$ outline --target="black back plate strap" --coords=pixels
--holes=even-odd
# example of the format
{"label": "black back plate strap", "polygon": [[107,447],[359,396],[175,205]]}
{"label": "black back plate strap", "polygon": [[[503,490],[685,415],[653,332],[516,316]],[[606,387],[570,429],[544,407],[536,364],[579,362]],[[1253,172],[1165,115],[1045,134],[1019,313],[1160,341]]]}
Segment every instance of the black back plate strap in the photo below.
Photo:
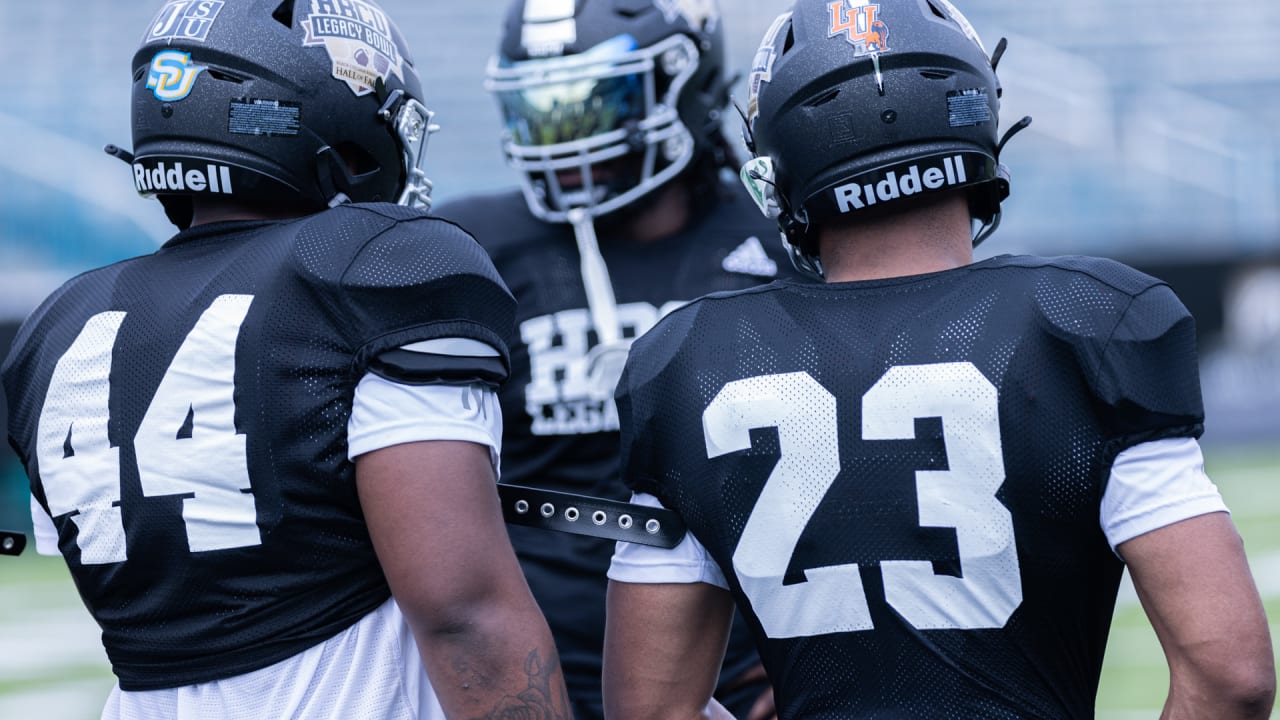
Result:
{"label": "black back plate strap", "polygon": [[676,546],[686,535],[686,527],[677,514],[669,509],[647,507],[619,501],[503,483],[497,483],[505,521],[509,524],[533,527],[667,548]]}
{"label": "black back plate strap", "polygon": [[[684,538],[687,529],[679,516],[671,510],[641,506],[619,501],[503,483],[497,483],[505,521],[510,524],[533,527],[667,548],[674,547]],[[18,556],[25,550],[27,539],[23,533],[0,530],[0,555]]]}
{"label": "black back plate strap", "polygon": [[26,545],[27,539],[23,533],[0,530],[0,555],[7,555],[16,556],[22,553]]}

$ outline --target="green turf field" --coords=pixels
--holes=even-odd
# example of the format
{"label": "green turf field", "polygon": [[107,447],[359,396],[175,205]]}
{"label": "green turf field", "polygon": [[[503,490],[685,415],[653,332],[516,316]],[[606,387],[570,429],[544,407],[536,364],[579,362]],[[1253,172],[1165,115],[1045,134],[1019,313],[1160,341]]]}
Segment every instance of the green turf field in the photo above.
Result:
{"label": "green turf field", "polygon": [[[0,674],[0,718],[37,718],[41,720],[86,720],[97,717],[112,682],[96,628],[81,605],[60,559],[39,557],[31,547],[22,557],[0,559]],[[1280,516],[1280,450],[1229,452],[1207,450],[1207,469],[1222,490],[1245,541],[1255,575],[1266,602],[1274,637],[1280,637]],[[1157,719],[1167,685],[1167,673],[1158,643],[1128,584],[1121,592],[1105,664],[1098,703],[1098,720]]]}

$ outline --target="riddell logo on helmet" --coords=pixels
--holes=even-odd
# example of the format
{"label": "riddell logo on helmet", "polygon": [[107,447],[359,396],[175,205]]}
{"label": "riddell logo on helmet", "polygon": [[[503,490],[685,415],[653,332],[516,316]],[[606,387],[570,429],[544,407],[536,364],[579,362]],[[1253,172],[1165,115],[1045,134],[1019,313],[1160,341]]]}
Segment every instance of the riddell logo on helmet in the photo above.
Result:
{"label": "riddell logo on helmet", "polygon": [[963,156],[955,155],[942,159],[940,165],[930,166],[911,165],[899,175],[897,170],[888,170],[878,182],[865,184],[849,183],[837,186],[833,190],[834,198],[840,213],[864,209],[877,203],[910,196],[925,191],[966,184],[968,179]]}
{"label": "riddell logo on helmet", "polygon": [[204,169],[197,168],[185,169],[182,162],[174,162],[171,166],[162,161],[151,168],[138,163],[133,164],[137,193],[186,192],[225,194],[233,194],[230,167],[223,165],[207,164]]}

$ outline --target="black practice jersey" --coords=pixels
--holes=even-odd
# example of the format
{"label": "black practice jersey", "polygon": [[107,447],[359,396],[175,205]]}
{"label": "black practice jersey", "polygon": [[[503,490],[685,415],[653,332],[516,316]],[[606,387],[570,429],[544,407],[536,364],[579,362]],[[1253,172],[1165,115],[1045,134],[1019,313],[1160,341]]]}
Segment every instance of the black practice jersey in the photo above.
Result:
{"label": "black practice jersey", "polygon": [[[620,481],[618,419],[613,395],[618,369],[608,372],[608,363],[596,363],[592,350],[597,344],[580,267],[580,257],[571,225],[543,223],[531,215],[520,192],[515,190],[445,203],[437,211],[470,231],[485,248],[518,301],[516,337],[511,338],[511,380],[499,391],[504,418],[502,481],[622,500],[631,494]],[[765,219],[742,189],[725,186],[716,201],[690,227],[672,236],[645,245],[613,242],[606,224],[597,224],[600,250],[610,271],[624,339],[638,337],[673,308],[709,292],[746,288],[795,274],[783,250],[775,222]],[[532,589],[553,628],[571,694],[599,696],[606,576],[614,542],[523,527],[508,528]],[[739,670],[756,662],[744,632],[730,662]]]}
{"label": "black practice jersey", "polygon": [[59,289],[25,323],[3,368],[11,441],[26,466],[34,496],[53,518],[62,552],[85,603],[102,628],[104,646],[124,690],[173,687],[233,676],[281,661],[347,628],[390,597],[361,513],[346,438],[355,385],[381,353],[416,341],[456,337],[482,341],[505,353],[515,303],[478,243],[456,226],[395,205],[371,204],[340,207],[295,221],[217,223],[181,232],[155,253],[82,274]]}
{"label": "black practice jersey", "polygon": [[673,313],[634,345],[618,391],[625,480],[678,511],[724,573],[757,638],[783,718],[1090,718],[1122,567],[1100,529],[1099,509],[1112,461],[1119,452],[1142,441],[1201,434],[1203,418],[1192,318],[1167,286],[1118,263],[1090,258],[1004,257],[930,275],[816,286],[779,282],[759,289],[709,296]]}

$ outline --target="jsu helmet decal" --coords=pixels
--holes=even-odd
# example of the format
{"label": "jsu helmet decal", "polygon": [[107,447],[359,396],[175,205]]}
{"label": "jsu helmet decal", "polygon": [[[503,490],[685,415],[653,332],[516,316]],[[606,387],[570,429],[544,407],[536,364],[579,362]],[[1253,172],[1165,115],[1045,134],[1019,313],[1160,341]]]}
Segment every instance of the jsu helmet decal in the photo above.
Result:
{"label": "jsu helmet decal", "polygon": [[204,42],[207,38],[216,18],[225,4],[224,0],[168,0],[149,27],[143,40],[144,44],[153,42],[179,40]]}
{"label": "jsu helmet decal", "polygon": [[862,0],[837,0],[828,4],[831,16],[828,37],[833,38],[843,34],[848,42],[856,48],[855,55],[861,55],[886,52],[890,50],[888,43],[888,27],[879,17],[880,5]]}
{"label": "jsu helmet decal", "polygon": [[158,52],[154,57],[151,63],[146,87],[152,89],[155,97],[159,100],[167,102],[179,101],[187,97],[190,93],[198,76],[207,67],[192,64],[190,53],[171,49]]}
{"label": "jsu helmet decal", "polygon": [[372,92],[378,79],[385,81],[392,75],[404,79],[404,59],[394,39],[390,19],[378,6],[364,0],[311,0],[311,14],[300,22],[305,31],[304,46],[324,45],[332,61],[332,76],[346,83],[355,95],[362,96]]}

